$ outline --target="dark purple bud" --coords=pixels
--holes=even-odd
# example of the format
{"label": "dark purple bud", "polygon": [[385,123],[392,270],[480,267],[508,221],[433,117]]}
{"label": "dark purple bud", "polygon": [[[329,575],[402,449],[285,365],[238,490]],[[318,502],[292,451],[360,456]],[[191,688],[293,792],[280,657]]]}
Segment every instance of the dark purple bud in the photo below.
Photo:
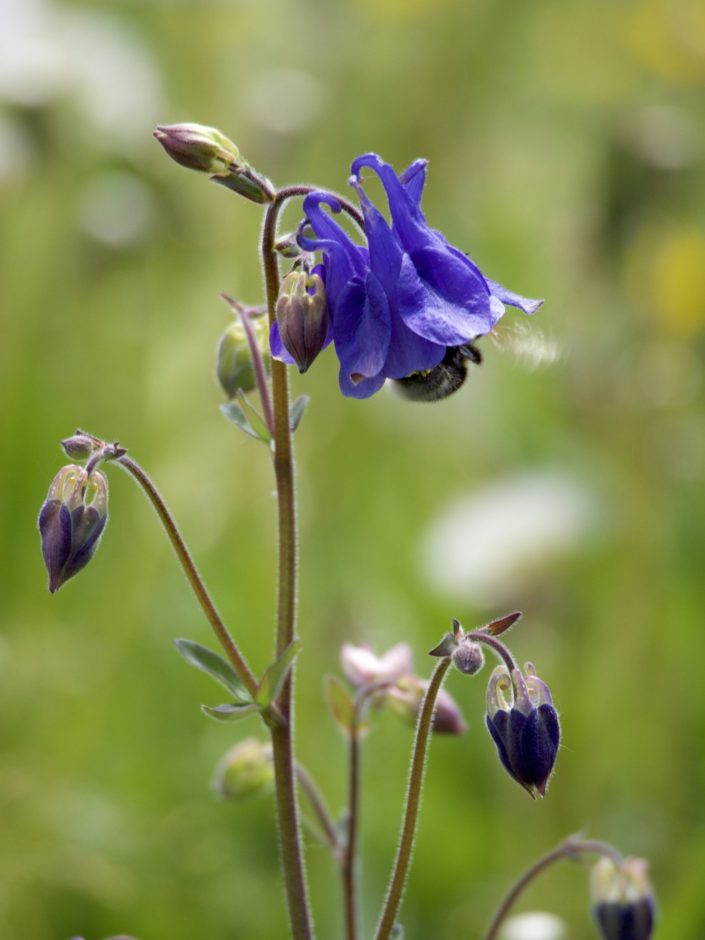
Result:
{"label": "dark purple bud", "polygon": [[105,476],[96,470],[89,476],[84,468],[74,465],[69,465],[62,468],[53,480],[39,516],[38,525],[41,537],[43,558],[49,574],[49,591],[53,593],[87,564],[95,552],[107,520],[108,485]]}
{"label": "dark purple bud", "polygon": [[283,345],[296,362],[301,373],[306,372],[325,345],[328,338],[329,321],[324,283],[318,274],[309,274],[303,271],[292,271],[283,281],[276,306],[276,313],[279,332]]}
{"label": "dark purple bud", "polygon": [[604,940],[649,940],[653,932],[656,916],[656,905],[652,887],[649,880],[647,863],[642,859],[627,857],[619,867],[612,859],[604,857],[594,866],[591,878],[592,905],[594,916]]}
{"label": "dark purple bud", "polygon": [[[501,762],[512,777],[526,789],[532,797],[544,796],[555,762],[560,739],[559,721],[548,686],[538,678],[532,665],[527,663],[524,673],[515,668],[511,676],[505,666],[497,666],[490,677],[487,695],[487,726],[497,748]],[[510,703],[505,696],[510,695]]]}

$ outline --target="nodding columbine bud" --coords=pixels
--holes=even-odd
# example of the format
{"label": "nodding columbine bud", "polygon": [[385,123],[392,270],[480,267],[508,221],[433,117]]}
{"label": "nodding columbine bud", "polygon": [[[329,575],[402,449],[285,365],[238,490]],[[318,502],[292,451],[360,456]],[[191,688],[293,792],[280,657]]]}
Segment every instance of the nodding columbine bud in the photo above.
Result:
{"label": "nodding columbine bud", "polygon": [[271,790],[274,778],[274,772],[271,746],[253,737],[239,742],[226,754],[216,769],[212,783],[213,790],[224,799],[237,800],[267,792]]}
{"label": "nodding columbine bud", "polygon": [[206,173],[219,175],[228,173],[241,162],[238,147],[217,129],[195,123],[184,123],[171,125],[159,125],[153,135],[173,160],[186,168]]}
{"label": "nodding columbine bud", "polygon": [[[249,342],[242,322],[235,321],[228,328],[218,342],[216,374],[220,385],[229,399],[235,398],[239,389],[246,393],[255,388],[257,383]],[[269,371],[271,361],[268,341],[269,333],[267,316],[250,317],[250,323],[267,370]]]}
{"label": "nodding columbine bud", "polygon": [[[386,699],[390,706],[411,725],[415,726],[429,682],[414,675],[404,675],[386,692]],[[441,688],[437,695],[433,717],[432,730],[438,733],[460,735],[466,732],[467,726],[459,707],[451,695]]]}
{"label": "nodding columbine bud", "polygon": [[328,338],[329,328],[329,321],[324,283],[317,273],[309,274],[303,271],[291,271],[283,281],[276,306],[276,313],[279,332],[283,345],[295,361],[301,373],[306,372],[325,345]]}
{"label": "nodding columbine bud", "polygon": [[210,174],[212,180],[259,204],[270,201],[274,197],[271,182],[253,170],[241,156],[236,145],[216,128],[193,123],[184,123],[171,125],[159,125],[153,135],[172,159],[186,168]]}
{"label": "nodding columbine bud", "polygon": [[[548,686],[538,678],[532,665],[527,663],[523,674],[519,669],[513,670],[511,677],[505,666],[497,666],[490,677],[487,695],[487,726],[497,748],[501,762],[512,777],[527,790],[532,797],[544,796],[555,762],[560,739],[559,721]],[[510,703],[504,694],[510,694]]]}
{"label": "nodding columbine bud", "polygon": [[485,661],[483,650],[479,644],[465,637],[453,651],[451,658],[454,666],[462,673],[469,675],[474,675],[483,668]]}
{"label": "nodding columbine bud", "polygon": [[89,563],[96,549],[107,520],[108,486],[106,477],[96,469],[89,476],[85,469],[76,465],[69,465],[62,468],[53,480],[39,515],[38,524],[41,537],[43,558],[49,574],[49,589],[52,594]]}
{"label": "nodding columbine bud", "polygon": [[87,459],[105,446],[104,442],[85,432],[77,430],[74,435],[61,441],[61,445],[66,455],[75,460]]}
{"label": "nodding columbine bud", "polygon": [[655,922],[655,899],[648,875],[648,866],[645,860],[637,858],[626,858],[620,867],[610,858],[602,857],[593,868],[591,878],[591,888],[593,912],[604,940],[650,940]]}

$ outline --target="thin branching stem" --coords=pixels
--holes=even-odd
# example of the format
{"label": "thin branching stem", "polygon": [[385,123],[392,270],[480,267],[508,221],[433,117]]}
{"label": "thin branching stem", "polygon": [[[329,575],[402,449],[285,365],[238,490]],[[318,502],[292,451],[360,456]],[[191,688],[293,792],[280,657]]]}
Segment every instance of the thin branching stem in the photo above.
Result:
{"label": "thin branching stem", "polygon": [[295,765],[295,770],[301,790],[305,793],[324,834],[330,848],[335,858],[339,858],[342,850],[340,838],[331,814],[321,793],[313,778],[304,766],[297,761]]}
{"label": "thin branching stem", "polygon": [[553,850],[540,858],[521,875],[504,898],[493,918],[483,940],[496,940],[501,926],[517,899],[534,879],[553,864],[563,859],[580,857],[585,854],[598,854],[612,859],[621,866],[623,859],[620,853],[610,844],[592,840],[582,840],[571,837]]}
{"label": "thin branching stem", "polygon": [[432,676],[421,706],[417,723],[412,760],[409,776],[399,845],[382,912],[375,936],[375,940],[388,940],[395,923],[411,863],[423,782],[426,758],[431,731],[433,714],[437,697],[452,659],[448,657],[439,661]]}
{"label": "thin branching stem", "polygon": [[176,553],[178,560],[201,607],[213,630],[236,673],[254,699],[257,689],[257,680],[246,663],[235,641],[222,620],[174,520],[159,491],[143,468],[127,455],[122,455],[115,462],[124,468],[138,483],[156,511]]}

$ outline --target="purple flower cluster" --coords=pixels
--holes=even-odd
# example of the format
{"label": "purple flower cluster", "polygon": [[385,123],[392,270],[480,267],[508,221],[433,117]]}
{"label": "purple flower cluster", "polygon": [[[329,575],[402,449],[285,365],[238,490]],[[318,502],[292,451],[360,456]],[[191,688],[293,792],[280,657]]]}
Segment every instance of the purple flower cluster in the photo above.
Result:
{"label": "purple flower cluster", "polygon": [[[367,246],[358,246],[324,208],[338,214],[342,207],[332,194],[316,191],[304,198],[305,223],[299,231],[298,242],[304,250],[323,252],[322,274],[328,303],[329,325],[325,346],[332,340],[340,363],[340,388],[345,396],[365,399],[379,390],[387,379],[399,380],[440,367],[450,352],[490,332],[504,312],[505,302],[533,314],[543,301],[523,298],[484,276],[478,267],[461,251],[450,244],[441,233],[429,227],[420,206],[425,179],[426,160],[415,160],[400,176],[376,154],[366,154],[353,161],[350,181],[357,193],[363,213]],[[378,174],[387,195],[391,225],[365,193],[360,175],[366,167]],[[272,355],[291,362],[276,325],[271,336]]]}

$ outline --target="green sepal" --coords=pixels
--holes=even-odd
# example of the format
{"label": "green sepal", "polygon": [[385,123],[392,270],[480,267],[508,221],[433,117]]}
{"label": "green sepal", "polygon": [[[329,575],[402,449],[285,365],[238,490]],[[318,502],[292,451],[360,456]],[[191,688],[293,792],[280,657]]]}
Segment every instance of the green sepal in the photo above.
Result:
{"label": "green sepal", "polygon": [[253,704],[251,697],[230,664],[220,655],[196,642],[186,639],[177,639],[175,643],[177,650],[185,660],[196,668],[208,674],[230,691],[239,705]]}
{"label": "green sepal", "polygon": [[346,734],[350,734],[355,722],[355,705],[353,697],[345,684],[336,675],[327,675],[325,681],[325,694],[332,716]]}
{"label": "green sepal", "polygon": [[242,389],[238,389],[237,395],[241,408],[246,415],[250,426],[261,440],[267,444],[271,444],[271,434],[264,420]]}
{"label": "green sepal", "polygon": [[455,635],[449,632],[445,634],[441,641],[436,647],[429,651],[429,655],[443,658],[451,656],[458,646],[458,642]]}
{"label": "green sepal", "polygon": [[301,641],[297,639],[289,644],[284,651],[265,671],[259,683],[256,698],[257,703],[262,709],[266,708],[276,701],[287,678],[296,658],[302,647]]}
{"label": "green sepal", "polygon": [[254,712],[259,712],[259,707],[253,702],[241,704],[228,703],[212,707],[202,704],[200,707],[204,714],[213,719],[222,722],[230,722],[237,721],[248,716]]}
{"label": "green sepal", "polygon": [[304,413],[310,401],[310,397],[306,395],[303,395],[294,402],[290,409],[290,429],[293,434],[296,431],[300,423]]}

